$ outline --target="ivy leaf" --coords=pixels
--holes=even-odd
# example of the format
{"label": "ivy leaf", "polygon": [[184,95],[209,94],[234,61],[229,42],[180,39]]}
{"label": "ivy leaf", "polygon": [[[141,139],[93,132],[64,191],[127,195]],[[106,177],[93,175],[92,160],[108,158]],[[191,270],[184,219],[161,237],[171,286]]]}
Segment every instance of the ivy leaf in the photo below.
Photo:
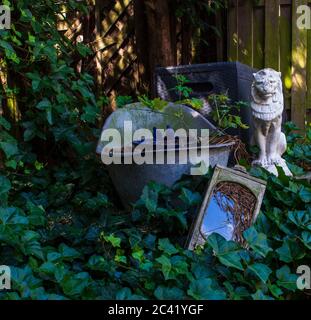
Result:
{"label": "ivy leaf", "polygon": [[171,263],[169,258],[164,255],[163,255],[156,259],[156,260],[161,266],[162,272],[165,278],[165,280],[168,280],[170,278],[170,274],[172,267]]}
{"label": "ivy leaf", "polygon": [[186,188],[182,188],[182,192],[180,196],[179,197],[184,203],[190,206],[193,206],[198,204],[201,203],[202,198],[200,194],[196,192],[193,192]]}
{"label": "ivy leaf", "polygon": [[7,58],[11,60],[17,64],[21,63],[20,62],[20,60],[17,56],[15,51],[9,42],[1,40],[0,41],[0,47],[2,47],[5,51],[5,55],[6,53]]}
{"label": "ivy leaf", "polygon": [[51,125],[53,124],[52,113],[52,105],[49,99],[45,98],[39,102],[36,106],[38,109],[46,111],[46,117],[49,124]]}
{"label": "ivy leaf", "polygon": [[21,21],[31,21],[33,16],[30,10],[28,9],[22,9],[20,10],[21,14]]}
{"label": "ivy leaf", "polygon": [[263,290],[257,290],[255,294],[252,294],[253,301],[254,300],[275,300],[271,297],[266,295],[261,291]]}
{"label": "ivy leaf", "polygon": [[0,195],[1,197],[4,193],[5,194],[10,191],[11,187],[11,183],[10,180],[5,177],[1,175],[0,176]]}
{"label": "ivy leaf", "polygon": [[131,300],[132,295],[132,291],[128,288],[127,287],[120,289],[116,294],[116,300]]}
{"label": "ivy leaf", "polygon": [[41,110],[47,110],[51,108],[51,101],[50,103],[49,99],[45,98],[39,102],[36,106],[36,108],[40,109]]}
{"label": "ivy leaf", "polygon": [[144,250],[140,248],[136,248],[132,254],[132,257],[140,262],[142,262],[144,258]]}
{"label": "ivy leaf", "polygon": [[304,187],[300,190],[299,195],[301,199],[304,203],[310,203],[311,201],[311,190],[308,188]]}
{"label": "ivy leaf", "polygon": [[189,273],[188,268],[188,264],[185,258],[181,256],[177,255],[179,256],[173,256],[171,259],[172,268],[176,274],[188,275]]}
{"label": "ivy leaf", "polygon": [[205,278],[207,278],[215,276],[215,272],[212,267],[210,267],[205,264],[199,263],[195,263],[194,265],[193,263],[191,270],[194,275],[196,279]]}
{"label": "ivy leaf", "polygon": [[160,244],[158,246],[159,250],[163,251],[169,255],[172,255],[178,253],[178,251],[173,244],[170,243],[169,239],[165,238],[166,239],[160,239],[158,243]]}
{"label": "ivy leaf", "polygon": [[61,280],[61,285],[65,294],[71,297],[78,296],[76,295],[81,295],[83,291],[87,288],[89,284],[90,276],[89,274],[85,272],[80,272],[82,273],[66,275],[62,281]]}
{"label": "ivy leaf", "polygon": [[158,193],[153,190],[148,187],[150,186],[146,186],[143,190],[143,193],[141,199],[149,212],[155,212],[157,208],[158,202]]}
{"label": "ivy leaf", "polygon": [[311,224],[311,218],[309,214],[305,211],[290,211],[288,214],[288,216],[289,220],[293,222],[296,226],[300,227],[305,228],[310,224]]}
{"label": "ivy leaf", "polygon": [[203,279],[195,280],[191,282],[189,290],[187,291],[188,295],[192,297],[197,300],[222,300],[226,299],[226,295],[224,291],[215,289],[216,288],[212,288],[212,280],[208,278],[207,279]]}
{"label": "ivy leaf", "polygon": [[10,130],[11,129],[11,125],[4,117],[0,116],[0,125],[4,127],[6,130]]}
{"label": "ivy leaf", "polygon": [[35,79],[33,80],[32,81],[32,88],[34,91],[38,91],[36,90],[38,89],[41,82],[40,79]]}
{"label": "ivy leaf", "polygon": [[297,289],[297,283],[298,275],[296,274],[292,274],[289,267],[285,265],[286,266],[284,266],[276,271],[276,275],[278,280],[277,283],[278,285],[291,291],[296,291]]}
{"label": "ivy leaf", "polygon": [[116,104],[118,108],[121,108],[127,105],[132,103],[133,102],[133,98],[130,96],[121,96],[123,95],[116,97]]}
{"label": "ivy leaf", "polygon": [[301,239],[303,243],[307,248],[311,250],[311,232],[304,231],[303,233],[302,231],[302,234]]}
{"label": "ivy leaf", "polygon": [[37,206],[33,204],[30,202],[27,203],[27,208],[29,209],[29,213],[28,218],[30,222],[31,225],[36,226],[42,226],[45,224],[46,220],[46,213],[43,207],[41,206]]}
{"label": "ivy leaf", "polygon": [[10,161],[6,161],[5,164],[6,167],[11,168],[15,170],[17,167],[17,162],[14,160],[8,160]]}
{"label": "ivy leaf", "polygon": [[252,227],[245,231],[244,231],[243,235],[245,239],[252,249],[257,253],[264,257],[271,251],[272,251],[268,244],[266,235],[262,233],[258,233],[254,227]]}
{"label": "ivy leaf", "polygon": [[124,251],[119,249],[118,249],[116,254],[114,260],[115,261],[119,263],[123,263],[126,264],[127,262],[127,258],[124,254]]}
{"label": "ivy leaf", "polygon": [[25,267],[21,268],[19,268],[11,266],[11,271],[12,287],[16,290],[20,292],[21,298],[26,299],[30,299],[30,293],[32,289],[38,288],[42,286],[42,280],[39,279],[33,275],[33,272],[30,267],[26,265]]}
{"label": "ivy leaf", "polygon": [[59,249],[60,254],[61,254],[63,259],[66,260],[71,261],[75,259],[80,257],[81,255],[76,249],[72,248],[71,248],[65,244],[60,244]]}
{"label": "ivy leaf", "polygon": [[7,158],[9,158],[17,154],[18,152],[17,144],[16,143],[0,142],[0,147],[4,152],[6,154]]}
{"label": "ivy leaf", "polygon": [[240,261],[241,259],[238,253],[234,252],[232,252],[222,256],[218,256],[220,262],[226,266],[235,268],[239,270],[244,270],[244,269]]}
{"label": "ivy leaf", "polygon": [[104,240],[109,243],[115,248],[120,248],[121,243],[121,239],[117,237],[116,237],[112,234],[108,236],[104,236]]}
{"label": "ivy leaf", "polygon": [[106,264],[107,263],[104,257],[96,255],[94,255],[90,257],[87,264],[88,268],[91,268],[89,269],[97,271],[101,271],[105,270]]}
{"label": "ivy leaf", "polygon": [[27,142],[32,140],[36,135],[36,131],[34,127],[29,127],[31,128],[27,128],[24,132],[24,141]]}
{"label": "ivy leaf", "polygon": [[276,250],[279,256],[280,260],[285,262],[288,263],[302,259],[305,255],[305,253],[300,247],[297,243],[296,241],[291,241],[293,240],[286,239],[281,247]]}
{"label": "ivy leaf", "polygon": [[153,234],[150,234],[146,235],[146,236],[143,241],[144,244],[147,249],[153,250],[155,249],[156,241],[156,236],[152,235]]}
{"label": "ivy leaf", "polygon": [[53,276],[56,269],[56,267],[55,263],[54,263],[50,261],[43,263],[38,269],[38,271],[49,276]]}
{"label": "ivy leaf", "polygon": [[207,241],[210,246],[214,249],[215,254],[219,260],[222,264],[228,267],[232,267],[237,269],[243,271],[244,269],[241,263],[241,258],[237,244],[231,241],[227,241],[220,235],[216,233],[215,233],[210,236],[209,236]]}
{"label": "ivy leaf", "polygon": [[154,296],[159,300],[180,300],[184,299],[184,293],[180,288],[176,287],[168,287],[164,286],[160,285],[162,286],[158,286],[154,292]]}
{"label": "ivy leaf", "polygon": [[99,109],[97,109],[91,106],[87,106],[84,108],[84,112],[81,117],[81,120],[91,123],[95,123],[96,120],[99,115]]}
{"label": "ivy leaf", "polygon": [[57,252],[49,252],[47,255],[47,260],[51,262],[56,262],[61,260],[62,256],[63,255]]}
{"label": "ivy leaf", "polygon": [[259,263],[255,263],[255,264],[248,266],[248,269],[252,271],[252,272],[256,274],[256,275],[262,282],[266,283],[269,277],[272,272],[272,271],[269,267],[264,264]]}
{"label": "ivy leaf", "polygon": [[300,176],[304,174],[304,172],[303,168],[300,167],[292,163],[288,162],[287,163],[288,167],[291,172],[292,172],[294,176]]}
{"label": "ivy leaf", "polygon": [[282,289],[277,286],[278,285],[272,284],[274,285],[270,285],[268,286],[270,291],[273,295],[274,297],[279,298],[283,293]]}
{"label": "ivy leaf", "polygon": [[19,213],[19,211],[14,207],[7,207],[3,208],[0,208],[0,222],[4,225],[10,224],[17,225],[19,224],[26,225],[30,222],[29,221],[26,217]]}
{"label": "ivy leaf", "polygon": [[25,255],[33,255],[37,257],[42,260],[44,260],[44,258],[41,245],[38,240],[40,239],[40,235],[36,232],[30,230],[26,230],[22,233],[21,238],[21,248]]}

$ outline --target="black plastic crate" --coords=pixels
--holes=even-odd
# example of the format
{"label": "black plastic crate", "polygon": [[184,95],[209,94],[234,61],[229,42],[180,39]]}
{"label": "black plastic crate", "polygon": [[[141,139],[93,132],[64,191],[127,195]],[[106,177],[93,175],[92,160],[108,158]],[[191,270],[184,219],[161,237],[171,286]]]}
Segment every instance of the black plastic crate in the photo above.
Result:
{"label": "black plastic crate", "polygon": [[[165,100],[171,101],[175,101],[179,99],[177,92],[174,89],[177,83],[173,75],[185,75],[189,80],[188,87],[192,88],[193,92],[192,97],[201,98],[205,98],[212,93],[219,94],[227,92],[230,99],[234,102],[241,101],[250,102],[251,98],[251,87],[253,80],[253,74],[256,70],[246,65],[236,62],[221,62],[214,63],[190,65],[164,68],[156,68],[155,75],[155,82],[154,94]],[[230,134],[239,135],[243,141],[249,144],[251,137],[251,129],[247,130],[238,129],[230,131]],[[251,121],[251,108],[242,108],[240,115],[244,123],[250,125]]]}

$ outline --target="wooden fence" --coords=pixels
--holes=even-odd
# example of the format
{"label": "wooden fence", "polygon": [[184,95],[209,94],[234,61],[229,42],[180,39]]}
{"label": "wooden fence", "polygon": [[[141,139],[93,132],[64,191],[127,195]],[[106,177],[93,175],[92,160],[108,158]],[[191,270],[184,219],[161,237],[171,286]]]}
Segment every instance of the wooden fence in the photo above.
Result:
{"label": "wooden fence", "polygon": [[137,90],[139,80],[137,66],[137,56],[134,41],[134,23],[133,0],[120,0],[116,1],[106,0],[97,1],[93,0],[89,2],[89,11],[88,16],[72,16],[71,12],[67,12],[66,23],[60,22],[58,28],[62,32],[73,41],[81,41],[89,46],[94,53],[93,57],[80,62],[80,68],[92,73],[96,76],[97,85],[101,94],[106,95],[114,95],[114,91],[117,87],[119,94],[135,94]]}
{"label": "wooden fence", "polygon": [[[153,49],[151,36],[147,21],[147,13],[150,9],[146,4],[145,0],[88,0],[89,6],[89,13],[87,17],[67,12],[65,20],[59,22],[58,29],[73,41],[81,41],[90,46],[94,53],[94,57],[89,61],[81,61],[82,68],[96,75],[96,80],[101,93],[108,96],[125,95],[136,95],[151,89],[151,82],[154,66],[148,57]],[[221,60],[220,53],[223,49],[221,41],[217,42],[217,37],[209,31],[204,34],[203,31],[195,30],[185,23],[184,18],[176,18],[173,11],[170,17],[171,46],[173,53],[172,64],[184,64],[216,61],[216,59]],[[202,37],[210,43],[210,48],[196,48],[198,37]],[[214,16],[208,20],[212,24],[216,23]]]}
{"label": "wooden fence", "polygon": [[[258,69],[266,67],[271,67],[282,72],[283,78],[286,108],[288,112],[288,118],[294,121],[302,129],[305,125],[305,121],[311,119],[311,90],[307,90],[311,85],[311,30],[299,30],[296,23],[297,19],[297,6],[304,4],[308,4],[309,0],[229,0],[229,8],[224,12],[220,12],[217,16],[208,18],[210,24],[215,24],[218,29],[222,31],[220,38],[209,32],[198,32],[185,25],[183,20],[172,18],[170,24],[175,26],[171,38],[175,56],[173,60],[175,64],[202,63],[220,61],[239,61]],[[89,17],[73,20],[73,24],[60,27],[65,33],[75,39],[82,34],[84,42],[89,44],[94,52],[92,63],[83,63],[84,67],[93,68],[92,72],[96,74],[98,86],[102,94],[113,96],[120,94],[137,95],[150,87],[150,75],[154,66],[149,64],[148,57],[151,47],[148,38],[145,11],[138,5],[145,0],[90,0],[90,10]],[[198,34],[210,43],[208,47],[200,48],[195,48],[195,38]],[[143,49],[139,47],[145,40],[147,44]],[[146,70],[150,73],[146,80]]]}
{"label": "wooden fence", "polygon": [[228,12],[228,33],[227,38],[228,44],[228,59],[234,61],[236,60],[259,69],[265,67],[271,67],[282,72],[285,95],[286,105],[291,120],[295,122],[299,127],[304,128],[307,117],[310,121],[311,95],[311,30],[298,30],[297,23],[297,7],[300,5],[307,5],[309,1],[304,0],[231,0]]}

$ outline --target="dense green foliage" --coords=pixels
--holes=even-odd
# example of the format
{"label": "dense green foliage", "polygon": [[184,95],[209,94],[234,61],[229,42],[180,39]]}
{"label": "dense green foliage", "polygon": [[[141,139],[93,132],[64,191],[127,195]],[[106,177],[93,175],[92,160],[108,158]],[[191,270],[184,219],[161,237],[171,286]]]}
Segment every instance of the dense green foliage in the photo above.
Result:
{"label": "dense green foliage", "polygon": [[[38,1],[22,0],[12,1],[16,21],[11,30],[0,31],[1,58],[11,77],[18,80],[11,87],[0,89],[3,106],[12,92],[16,95],[22,118],[16,123],[10,120],[10,113],[0,117],[0,143],[2,167],[0,173],[0,265],[10,265],[12,272],[12,288],[10,292],[0,291],[0,299],[184,299],[295,299],[307,297],[296,286],[296,267],[311,262],[311,187],[306,181],[286,177],[283,173],[277,178],[260,169],[252,170],[253,174],[269,181],[262,210],[255,226],[246,231],[244,235],[249,245],[249,251],[215,234],[210,237],[205,248],[192,252],[184,250],[182,246],[211,174],[201,178],[186,177],[172,189],[152,183],[145,187],[141,198],[134,206],[132,212],[125,212],[120,207],[109,178],[100,160],[95,157],[96,141],[99,135],[98,122],[101,110],[96,103],[92,78],[84,73],[77,73],[74,68],[75,56],[82,57],[88,54],[88,49],[82,45],[75,46],[55,30],[55,14],[60,8],[52,1]],[[300,137],[295,134],[289,136],[289,150],[287,156],[295,173],[302,173],[301,163],[311,163],[311,136],[309,131],[303,144],[298,142]],[[72,7],[78,6],[76,1],[68,1]],[[288,132],[294,129],[292,125],[287,125]]]}

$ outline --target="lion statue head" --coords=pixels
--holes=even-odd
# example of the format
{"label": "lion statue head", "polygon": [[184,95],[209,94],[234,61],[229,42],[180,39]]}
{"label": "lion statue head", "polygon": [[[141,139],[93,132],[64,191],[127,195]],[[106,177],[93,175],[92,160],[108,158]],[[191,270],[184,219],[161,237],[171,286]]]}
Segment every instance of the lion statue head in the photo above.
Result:
{"label": "lion statue head", "polygon": [[270,68],[266,68],[254,74],[254,80],[251,91],[252,101],[251,105],[254,118],[255,117],[267,121],[273,120],[277,117],[282,114],[284,107],[284,103],[282,85],[281,73],[274,70]]}

